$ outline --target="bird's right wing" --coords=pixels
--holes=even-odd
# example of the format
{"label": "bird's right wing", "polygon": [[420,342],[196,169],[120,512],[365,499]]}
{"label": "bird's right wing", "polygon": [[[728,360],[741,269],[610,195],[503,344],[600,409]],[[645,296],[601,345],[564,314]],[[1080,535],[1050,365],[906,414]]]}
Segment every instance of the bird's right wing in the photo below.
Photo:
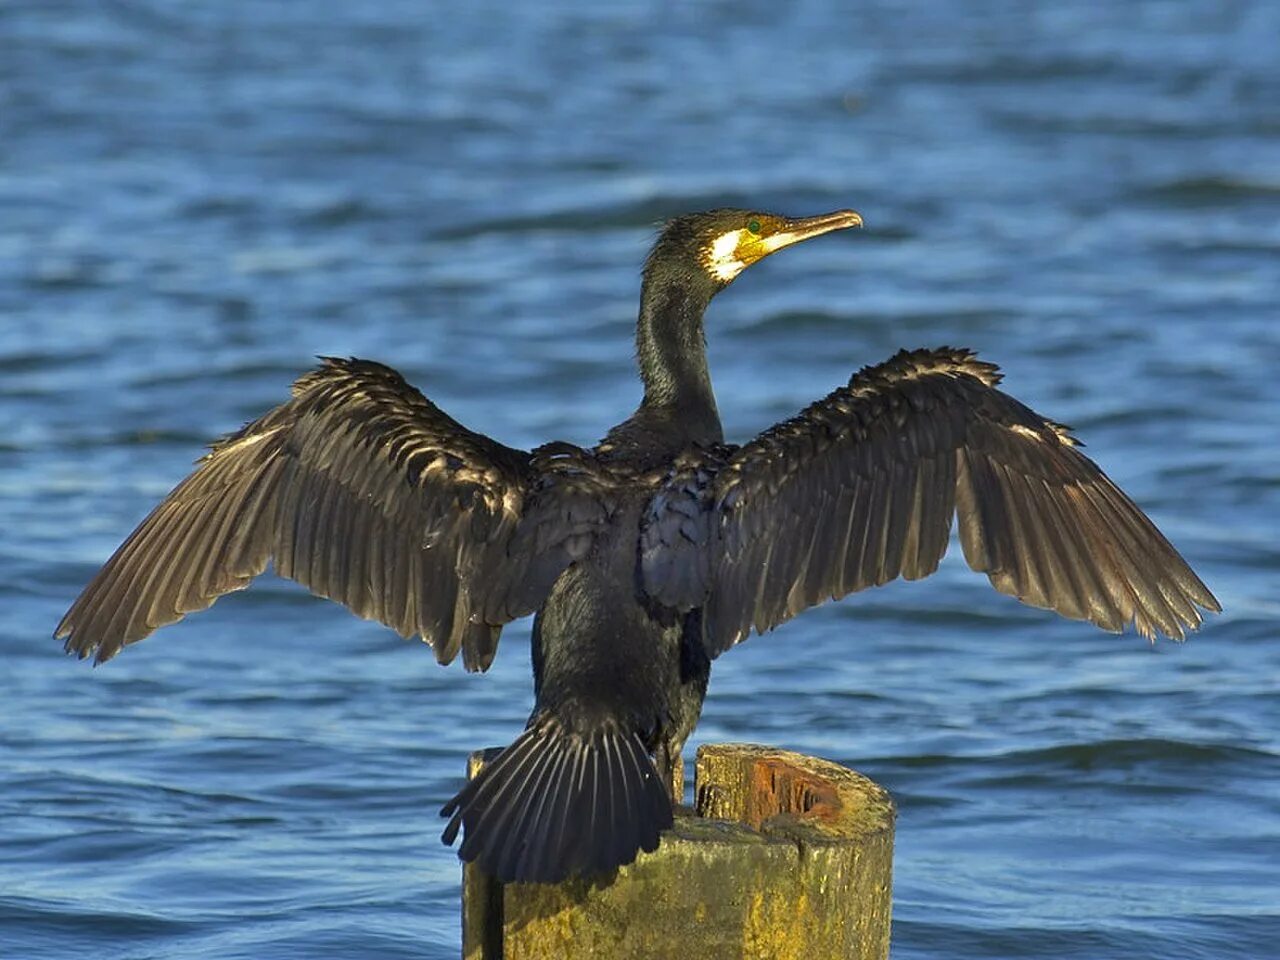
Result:
{"label": "bird's right wing", "polygon": [[882,364],[861,371],[845,386],[740,448],[693,451],[679,461],[649,507],[641,534],[642,581],[651,600],[680,610],[702,607],[708,652],[714,657],[755,630],[765,632],[812,605],[897,578],[917,579],[933,573],[946,549],[953,517],[959,516],[960,540],[970,566],[987,574],[995,588],[1029,603],[1118,632],[1131,622],[1147,637],[1160,633],[1180,639],[1202,621],[1198,608],[1220,610],[1215,598],[1140,509],[1083,454],[1066,431],[996,388],[999,371],[966,351],[945,348],[901,353]]}
{"label": "bird's right wing", "polygon": [[99,571],[59,624],[55,636],[66,639],[66,651],[104,661],[125,646],[247,584],[273,561],[277,572],[407,636],[420,634],[446,664],[461,650],[468,669],[485,669],[492,660],[502,624],[535,610],[562,570],[587,547],[605,513],[575,460],[582,452],[565,444],[532,454],[510,448],[468,430],[446,415],[392,369],[368,361],[329,359],[294,384],[292,399],[215,445],[194,471],[150,514]]}

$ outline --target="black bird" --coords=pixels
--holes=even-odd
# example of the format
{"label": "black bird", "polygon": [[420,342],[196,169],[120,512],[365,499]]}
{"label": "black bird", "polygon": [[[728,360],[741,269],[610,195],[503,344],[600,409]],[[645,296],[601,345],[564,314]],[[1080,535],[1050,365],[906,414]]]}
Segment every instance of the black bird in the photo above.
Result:
{"label": "black bird", "polygon": [[69,652],[106,661],[127,645],[245,585],[267,567],[407,636],[421,635],[444,665],[461,653],[468,671],[489,667],[504,623],[536,611],[533,632],[535,706],[525,732],[445,806],[447,843],[466,827],[459,855],[503,880],[544,882],[603,873],[655,848],[681,794],[681,751],[699,716],[713,659],[755,631],[766,632],[812,605],[897,578],[918,579],[933,573],[946,549],[954,515],[966,560],[1001,592],[1109,630],[1180,639],[1219,603],[1147,517],[1077,447],[1069,432],[997,389],[998,369],[964,349],[902,351],[742,446],[725,445],[705,355],[703,315],[711,299],[751,263],[799,241],[862,223],[852,210],[799,219],[724,208],[677,218],[664,228],[645,264],[636,343],[644,396],[637,410],[590,450],[557,441],[528,452],[504,446],[455,422],[390,368],[369,361],[329,359],[294,383],[292,399],[214,445],[195,470],[145,519],[88,585],[55,630]]}

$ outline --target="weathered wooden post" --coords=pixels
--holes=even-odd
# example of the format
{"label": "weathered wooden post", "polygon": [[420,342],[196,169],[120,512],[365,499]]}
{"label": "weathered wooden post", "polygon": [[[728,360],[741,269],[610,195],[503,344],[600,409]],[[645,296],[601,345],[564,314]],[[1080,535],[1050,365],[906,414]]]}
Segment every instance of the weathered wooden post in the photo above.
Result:
{"label": "weathered wooden post", "polygon": [[[829,761],[754,745],[719,744],[700,747],[696,763],[694,815],[679,816],[655,853],[645,854],[611,878],[554,885],[500,884],[469,863],[463,869],[463,953],[465,960],[537,960],[600,957],[622,960],[649,958],[807,960],[831,958],[882,960],[888,956],[894,808],[888,792],[867,778]],[[481,769],[484,753],[471,756],[470,775]]]}

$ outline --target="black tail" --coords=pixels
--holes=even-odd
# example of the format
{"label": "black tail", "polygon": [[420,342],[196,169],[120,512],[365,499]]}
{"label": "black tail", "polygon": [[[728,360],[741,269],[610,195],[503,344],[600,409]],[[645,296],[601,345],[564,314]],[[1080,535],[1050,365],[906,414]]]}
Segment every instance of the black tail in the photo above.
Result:
{"label": "black tail", "polygon": [[611,724],[583,733],[566,730],[554,716],[536,718],[528,729],[441,809],[441,815],[452,817],[441,839],[451,845],[462,825],[466,833],[458,855],[464,860],[477,862],[484,871],[503,881],[554,883],[572,876],[592,876],[632,862],[639,850],[652,851],[658,846],[660,832],[673,824],[671,803],[655,767],[638,737]]}

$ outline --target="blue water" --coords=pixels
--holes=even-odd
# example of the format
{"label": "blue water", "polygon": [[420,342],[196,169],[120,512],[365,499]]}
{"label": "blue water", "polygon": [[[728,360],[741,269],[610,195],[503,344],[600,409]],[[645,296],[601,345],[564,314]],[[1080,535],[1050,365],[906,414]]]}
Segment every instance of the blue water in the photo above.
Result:
{"label": "blue water", "polygon": [[1011,393],[1080,431],[1094,457],[1147,508],[1227,608],[1186,646],[1107,635],[999,597],[954,554],[930,582],[894,585],[814,611],[718,660],[697,741],[754,740],[853,764],[891,789],[899,805],[893,942],[895,958],[1264,958],[1280,956],[1280,63],[1280,5],[1270,1],[1095,2],[793,3],[472,4],[446,17],[424,2],[8,2],[0,5],[0,958],[389,958],[457,956],[459,868],[434,812],[457,787],[468,750],[510,741],[530,706],[527,622],[512,624],[488,676],[438,669],[428,651],[271,577],[93,670],[63,656],[50,631],[90,574],[213,438],[277,403],[314,354],[360,355],[395,364],[457,418],[510,444],[595,440],[638,401],[631,342],[640,263],[660,217],[728,202],[802,214],[854,205],[869,229],[823,239],[755,266],[713,305],[708,324],[713,371],[729,435],[742,440],[901,346],[964,344],[1003,364]]}

